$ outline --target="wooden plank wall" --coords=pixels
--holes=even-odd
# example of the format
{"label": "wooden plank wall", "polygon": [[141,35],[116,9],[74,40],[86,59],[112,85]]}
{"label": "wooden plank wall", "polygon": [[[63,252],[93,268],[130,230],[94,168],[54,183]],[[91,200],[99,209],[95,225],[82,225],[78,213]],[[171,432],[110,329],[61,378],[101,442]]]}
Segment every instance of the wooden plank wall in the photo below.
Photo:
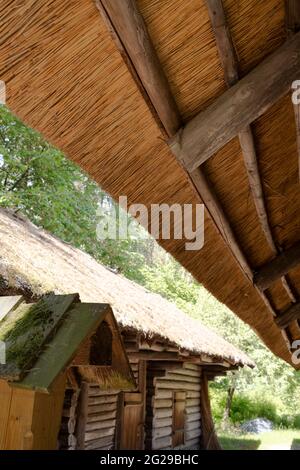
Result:
{"label": "wooden plank wall", "polygon": [[184,444],[179,448],[184,449],[199,449],[201,432],[200,396],[201,388],[201,370],[200,366],[188,363],[184,363],[182,368],[167,372],[165,376],[157,377],[157,367],[154,371],[149,370],[147,378],[147,412],[146,445],[148,449],[165,449],[172,448],[173,418],[173,391],[184,391],[186,394],[186,404],[184,434]]}
{"label": "wooden plank wall", "polygon": [[110,391],[103,391],[96,385],[89,386],[87,418],[85,432],[85,450],[112,450],[115,446],[116,422],[117,415],[118,399],[119,391],[114,390]]}

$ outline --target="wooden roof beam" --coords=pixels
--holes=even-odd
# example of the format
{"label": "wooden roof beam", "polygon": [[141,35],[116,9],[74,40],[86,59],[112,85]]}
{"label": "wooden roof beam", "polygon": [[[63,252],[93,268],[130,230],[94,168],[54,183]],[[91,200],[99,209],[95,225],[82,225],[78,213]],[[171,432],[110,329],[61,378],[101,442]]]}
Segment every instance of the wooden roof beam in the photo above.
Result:
{"label": "wooden roof beam", "polygon": [[[273,255],[276,256],[278,252],[272,233],[267,212],[261,179],[258,165],[255,145],[253,133],[250,124],[244,129],[238,135],[248,177],[250,187],[259,221],[263,232]],[[239,81],[239,74],[238,61],[235,49],[230,32],[223,5],[223,0],[206,0],[208,10],[215,37],[220,59],[223,67],[225,82],[229,88],[234,85]],[[282,281],[283,286],[292,302],[297,301],[287,279],[283,276]]]}
{"label": "wooden roof beam", "polygon": [[276,324],[282,329],[283,329],[289,326],[289,324],[296,320],[300,320],[300,302],[299,302],[288,308],[285,312],[278,316],[275,320]]}
{"label": "wooden roof beam", "polygon": [[254,277],[254,283],[262,292],[268,288],[277,280],[288,273],[291,270],[296,267],[300,264],[300,241],[294,245],[281,253],[275,258],[271,261],[262,266],[257,272]]}
{"label": "wooden roof beam", "polygon": [[[141,81],[143,87],[147,89],[149,83],[154,83],[151,77],[157,77],[162,75],[161,68],[157,56],[154,60],[155,51],[153,47],[145,24],[138,11],[134,0],[97,0],[97,4],[101,12],[107,15],[116,35],[123,44],[127,55],[133,63]],[[194,174],[190,175],[196,189],[216,224],[221,231],[223,238],[227,241],[230,248],[246,276],[252,281],[253,276],[246,260],[240,249],[224,213],[214,193],[201,170],[197,170]],[[155,83],[158,87],[161,85],[162,90],[169,89],[166,91],[161,91],[160,100],[162,106],[165,111],[160,117],[162,124],[165,128],[170,128],[170,120],[169,116],[173,114],[174,108],[171,100],[167,99],[170,93],[168,83],[164,80],[162,84],[158,84],[158,78]],[[173,121],[174,135],[180,127],[181,118],[176,107],[177,118]],[[136,48],[141,47],[139,44],[140,40],[136,35],[138,30],[142,30],[143,44],[138,57]],[[129,31],[125,31],[128,26]]]}
{"label": "wooden roof beam", "polygon": [[[261,180],[258,167],[255,145],[251,127],[248,126],[240,131],[239,135],[239,139],[248,176],[249,182],[259,220],[268,243],[274,255],[278,253],[272,235],[266,210]],[[222,0],[206,0],[208,10],[214,32],[219,55],[224,71],[224,76],[226,83],[229,88],[237,83],[239,79],[238,61],[225,14]]]}
{"label": "wooden roof beam", "polygon": [[155,110],[169,137],[173,136],[177,131],[181,124],[180,116],[173,96],[170,90],[169,85],[154,48],[146,26],[142,16],[139,11],[135,0],[96,0],[96,3],[101,13],[106,15],[106,20],[109,19],[114,31],[130,60]]}
{"label": "wooden roof beam", "polygon": [[[285,0],[286,10],[286,22],[287,36],[290,37],[299,31],[300,31],[300,4],[299,0]],[[300,180],[300,105],[294,104],[293,108],[294,108],[295,119],[296,131],[296,135],[298,154],[298,166],[299,182]]]}
{"label": "wooden roof beam", "polygon": [[207,7],[215,37],[216,43],[218,50],[219,56],[224,72],[225,81],[228,87],[229,88],[237,83],[239,79],[238,64],[237,56],[229,29],[223,6],[223,0],[206,0]]}
{"label": "wooden roof beam", "polygon": [[228,372],[238,370],[239,367],[237,366],[233,366],[229,369],[226,369],[221,367],[217,368],[218,367],[203,367],[202,370],[208,380],[214,380],[215,377],[226,376]]}
{"label": "wooden roof beam", "polygon": [[259,117],[279,99],[290,91],[292,82],[300,77],[300,31],[290,39],[235,85],[224,93],[211,105],[207,109],[200,113],[181,129],[170,142],[170,146],[174,154],[186,169],[190,172],[197,168],[242,131],[252,122]]}
{"label": "wooden roof beam", "polygon": [[215,223],[222,237],[225,241],[239,265],[245,276],[252,282],[253,276],[252,271],[239,245],[239,243],[234,233],[223,209],[214,191],[206,177],[204,171],[200,168],[198,168],[189,174],[193,183],[205,205],[212,219]]}

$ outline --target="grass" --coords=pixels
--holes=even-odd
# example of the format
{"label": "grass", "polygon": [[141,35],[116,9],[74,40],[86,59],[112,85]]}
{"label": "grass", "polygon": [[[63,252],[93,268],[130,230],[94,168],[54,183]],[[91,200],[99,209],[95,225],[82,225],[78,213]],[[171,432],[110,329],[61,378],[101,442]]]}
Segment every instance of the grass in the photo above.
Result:
{"label": "grass", "polygon": [[282,430],[278,430],[258,435],[250,434],[246,435],[219,433],[219,440],[223,449],[226,450],[294,450],[300,450],[300,431]]}

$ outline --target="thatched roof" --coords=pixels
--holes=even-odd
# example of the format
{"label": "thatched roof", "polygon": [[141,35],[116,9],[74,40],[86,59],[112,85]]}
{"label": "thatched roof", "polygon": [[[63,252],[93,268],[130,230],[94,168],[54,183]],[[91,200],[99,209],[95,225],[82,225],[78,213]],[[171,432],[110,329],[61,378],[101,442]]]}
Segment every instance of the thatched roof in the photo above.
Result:
{"label": "thatched roof", "polygon": [[[85,379],[89,376],[104,389],[111,388],[126,390],[135,388],[134,380],[128,360],[111,307],[107,304],[93,303],[81,303],[78,294],[58,295],[52,293],[43,297],[35,303],[27,303],[22,296],[0,296],[0,310],[3,317],[0,322],[0,340],[5,343],[5,363],[0,365],[0,378],[12,383],[18,387],[45,392],[49,391],[60,374],[67,369],[67,376],[69,380],[76,375]],[[112,333],[111,343],[113,354],[117,359],[108,365],[106,361],[99,360],[95,363],[89,359],[93,342],[91,338],[96,334],[98,346],[101,349],[107,340],[107,329],[101,330],[103,323],[110,324]]]}
{"label": "thatched roof", "polygon": [[[149,104],[146,93],[142,92],[114,41],[93,0],[55,0],[26,1],[12,9],[11,0],[2,0],[0,7],[0,77],[7,83],[7,102],[12,111],[63,151],[83,168],[113,196],[127,195],[130,203],[199,203],[202,199],[171,151]],[[206,108],[226,90],[224,74],[205,0],[174,1],[138,0],[138,4],[184,123]],[[286,343],[300,336],[298,322],[293,322],[283,333],[275,323],[272,312],[281,312],[291,305],[291,297],[279,279],[268,291],[269,305],[266,304],[250,278],[244,275],[211,211],[205,215],[205,247],[199,252],[185,251],[185,240],[162,241],[162,245],[216,297],[253,328],[273,352],[287,361],[292,359]],[[300,239],[300,195],[294,113],[289,94],[284,93],[252,126],[267,212],[275,244],[278,248],[287,248]],[[252,272],[275,256],[258,220],[238,138],[234,138],[203,165],[207,178],[223,208]],[[225,11],[234,46],[237,53],[240,77],[244,76],[286,40],[284,0],[224,0]],[[297,266],[289,274],[288,284],[295,291],[300,281],[300,270]]]}
{"label": "thatched roof", "polygon": [[78,292],[82,302],[106,303],[111,305],[115,316],[120,326],[140,333],[148,340],[159,338],[182,349],[195,354],[204,354],[210,357],[225,359],[236,365],[253,365],[252,361],[243,353],[199,322],[189,317],[168,301],[121,276],[114,273],[107,269],[85,253],[61,241],[27,221],[20,220],[4,210],[0,210],[1,253],[0,258],[0,274],[9,286],[21,291],[28,289],[34,294],[39,296],[49,291],[64,294]]}

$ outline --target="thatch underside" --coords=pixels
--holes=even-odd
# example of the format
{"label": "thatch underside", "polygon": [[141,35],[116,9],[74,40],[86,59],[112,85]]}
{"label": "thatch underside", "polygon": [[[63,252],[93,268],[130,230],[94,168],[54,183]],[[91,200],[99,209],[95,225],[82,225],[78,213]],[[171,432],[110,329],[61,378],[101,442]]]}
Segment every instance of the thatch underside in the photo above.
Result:
{"label": "thatch underside", "polygon": [[[0,7],[0,78],[6,81],[9,108],[28,124],[42,132],[47,139],[60,148],[73,160],[79,164],[113,196],[127,195],[130,203],[197,203],[200,199],[172,154],[113,41],[92,0],[43,0],[36,2],[25,1],[13,8],[10,0],[2,0]],[[177,0],[139,0],[138,2],[183,118],[188,119],[207,106],[226,89],[224,77],[204,0],[181,2]],[[290,97],[284,97],[253,125],[268,213],[276,242],[284,248],[300,239],[299,209],[300,204],[294,117]],[[206,215],[205,246],[200,252],[185,252],[185,240],[162,241],[162,245],[211,292],[257,331],[266,344],[279,356],[290,362],[290,354],[281,333],[260,296],[245,277],[210,219]],[[256,268],[273,257],[257,219],[238,141],[234,139],[208,161],[204,166],[252,268]],[[225,0],[224,4],[243,76],[283,42],[286,36],[284,22],[284,0],[265,2],[258,0]],[[290,304],[290,299],[279,281],[270,290],[271,299],[277,309],[286,309]],[[291,284],[296,288],[300,283],[300,268],[289,273]],[[292,338],[300,337],[299,326],[295,323],[289,327]]]}

